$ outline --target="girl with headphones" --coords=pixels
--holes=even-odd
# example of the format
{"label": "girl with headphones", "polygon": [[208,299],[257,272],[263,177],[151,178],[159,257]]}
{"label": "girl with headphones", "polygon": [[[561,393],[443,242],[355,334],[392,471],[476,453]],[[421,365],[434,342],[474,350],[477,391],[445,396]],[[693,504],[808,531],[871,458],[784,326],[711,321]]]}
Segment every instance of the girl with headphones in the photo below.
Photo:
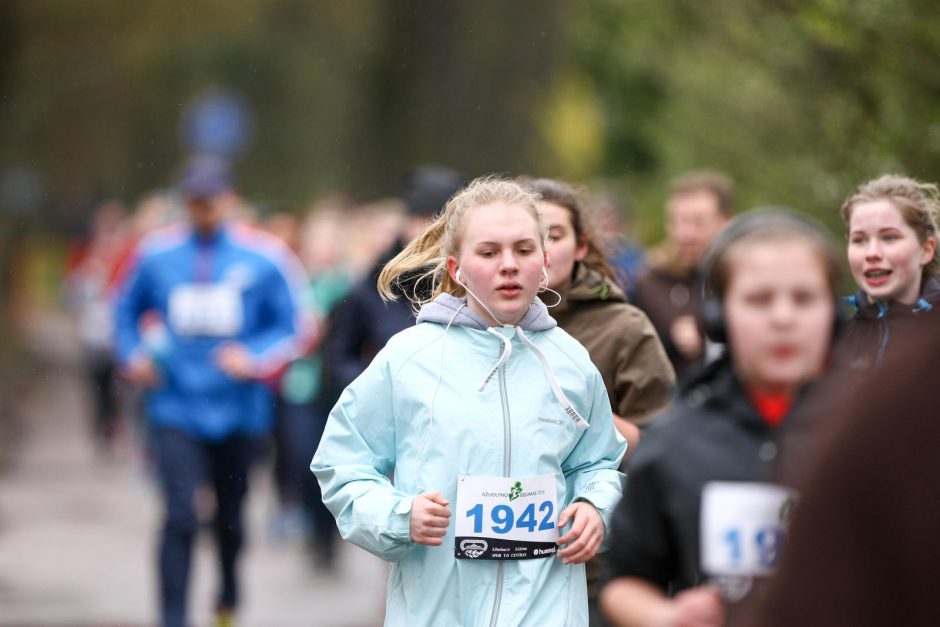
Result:
{"label": "girl with headphones", "polygon": [[[560,326],[574,337],[587,349],[592,361],[599,369],[611,401],[616,427],[629,443],[628,452],[632,452],[640,437],[640,428],[652,414],[666,405],[675,386],[675,373],[654,327],[643,311],[629,304],[616,282],[601,245],[592,228],[590,210],[576,190],[565,182],[542,178],[522,181],[524,185],[540,195],[539,209],[548,232],[548,290],[541,295]],[[589,600],[593,624],[598,624],[596,601],[602,566],[602,555],[587,565]]]}
{"label": "girl with headphones", "polygon": [[594,556],[604,539],[610,515],[622,492],[619,464],[627,445],[615,429],[603,380],[581,344],[559,328],[536,295],[546,282],[545,232],[537,207],[538,197],[510,180],[487,178],[473,182],[449,201],[443,213],[382,270],[378,289],[389,298],[404,289],[421,305],[416,325],[394,336],[362,375],[347,388],[332,411],[311,467],[320,482],[324,501],[346,539],[391,562],[385,619],[386,625],[588,625],[584,562]]}
{"label": "girl with headphones", "polygon": [[684,385],[670,410],[644,433],[643,444],[627,463],[629,482],[614,518],[607,556],[611,578],[601,593],[601,607],[614,625],[723,625],[727,603],[745,595],[754,577],[771,572],[782,542],[793,493],[766,481],[771,478],[783,424],[805,385],[821,375],[827,362],[837,312],[838,254],[824,231],[790,211],[768,210],[742,215],[720,235],[705,261],[703,317],[708,337],[727,346],[726,354]]}
{"label": "girl with headphones", "polygon": [[889,340],[919,317],[927,316],[940,299],[940,257],[938,253],[938,229],[937,222],[940,205],[937,186],[896,175],[886,175],[862,184],[842,205],[840,212],[848,232],[848,260],[853,277],[861,290],[847,300],[857,309],[840,344],[839,362],[851,368],[863,369],[881,362],[889,345]]}

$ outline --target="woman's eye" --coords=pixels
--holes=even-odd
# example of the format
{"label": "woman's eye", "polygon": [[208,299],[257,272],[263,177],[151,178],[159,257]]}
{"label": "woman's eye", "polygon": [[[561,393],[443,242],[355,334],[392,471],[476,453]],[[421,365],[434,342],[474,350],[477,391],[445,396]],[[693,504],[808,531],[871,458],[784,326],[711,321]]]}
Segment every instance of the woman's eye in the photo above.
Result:
{"label": "woman's eye", "polygon": [[487,258],[495,256],[495,251],[489,250],[485,250],[478,253],[482,256]]}
{"label": "woman's eye", "polygon": [[753,306],[765,306],[769,304],[773,298],[771,294],[762,292],[751,294],[746,296],[745,301],[749,304]]}
{"label": "woman's eye", "polygon": [[794,293],[793,299],[796,304],[800,306],[807,306],[815,303],[820,299],[820,295],[815,292],[809,291]]}
{"label": "woman's eye", "polygon": [[558,235],[549,234],[547,239],[551,242],[555,242],[560,240],[562,236]]}

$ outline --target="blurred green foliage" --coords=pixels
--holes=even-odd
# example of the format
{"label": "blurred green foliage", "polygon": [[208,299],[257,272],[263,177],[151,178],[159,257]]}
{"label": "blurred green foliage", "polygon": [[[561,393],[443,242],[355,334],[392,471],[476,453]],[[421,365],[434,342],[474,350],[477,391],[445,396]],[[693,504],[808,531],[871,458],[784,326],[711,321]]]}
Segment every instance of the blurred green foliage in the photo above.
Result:
{"label": "blurred green foliage", "polygon": [[245,96],[254,113],[254,144],[237,164],[244,190],[263,206],[296,207],[327,191],[341,189],[365,197],[396,193],[400,177],[414,164],[433,161],[454,165],[470,175],[492,172],[543,174],[581,181],[603,178],[623,184],[630,193],[644,242],[658,237],[665,181],[688,168],[711,167],[724,170],[738,182],[741,207],[784,203],[813,213],[838,230],[835,208],[860,181],[890,170],[936,181],[940,156],[940,7],[930,0],[582,0],[457,1],[453,0],[258,0],[130,2],[123,0],[8,0],[0,5],[0,167],[32,167],[43,176],[45,217],[53,223],[80,217],[83,200],[114,196],[130,202],[150,188],[168,184],[185,155],[179,129],[181,113],[192,99],[212,88],[230,89]]}
{"label": "blurred green foliage", "polygon": [[712,167],[727,171],[738,183],[741,207],[787,204],[812,213],[840,232],[836,211],[842,199],[863,180],[893,170],[935,182],[940,172],[940,27],[940,4],[924,0],[805,0],[801,1],[739,0],[700,2],[693,0],[661,0],[657,2],[593,2],[582,6],[571,29],[573,62],[587,72],[604,107],[607,128],[602,167],[604,174],[629,179],[642,215],[651,216],[661,213],[663,183],[687,168]]}

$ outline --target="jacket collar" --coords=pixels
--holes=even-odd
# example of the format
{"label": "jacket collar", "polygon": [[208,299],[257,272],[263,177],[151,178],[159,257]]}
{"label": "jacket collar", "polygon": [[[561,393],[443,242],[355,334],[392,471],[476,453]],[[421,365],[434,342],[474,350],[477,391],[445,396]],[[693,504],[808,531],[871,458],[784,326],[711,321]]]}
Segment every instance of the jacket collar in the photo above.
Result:
{"label": "jacket collar", "polygon": [[719,412],[739,423],[765,429],[769,428],[748,398],[742,384],[734,371],[730,356],[726,354],[703,368],[680,385],[679,395],[688,406]]}
{"label": "jacket collar", "polygon": [[916,313],[929,310],[940,301],[940,278],[930,276],[923,281],[919,300],[911,306],[892,301],[886,304],[879,301],[871,301],[866,292],[860,290],[853,295],[846,297],[848,304],[855,308],[859,317],[870,318],[883,318],[889,313],[901,312],[910,313]]}
{"label": "jacket collar", "polygon": [[[626,297],[621,289],[597,271],[587,268],[583,263],[577,263],[572,281],[566,292],[559,292],[561,299],[558,304],[552,306],[552,312],[557,315],[565,314],[573,303],[598,302],[627,302]],[[539,295],[540,299],[552,304],[556,298],[555,294],[551,292],[545,292]]]}
{"label": "jacket collar", "polygon": [[[442,293],[433,300],[422,306],[417,317],[417,323],[428,322],[464,326],[480,330],[485,330],[491,327],[484,319],[468,307],[466,297],[459,298],[447,293]],[[536,299],[530,305],[525,315],[515,326],[527,331],[544,331],[557,326],[556,321],[550,316],[546,307],[542,302]]]}

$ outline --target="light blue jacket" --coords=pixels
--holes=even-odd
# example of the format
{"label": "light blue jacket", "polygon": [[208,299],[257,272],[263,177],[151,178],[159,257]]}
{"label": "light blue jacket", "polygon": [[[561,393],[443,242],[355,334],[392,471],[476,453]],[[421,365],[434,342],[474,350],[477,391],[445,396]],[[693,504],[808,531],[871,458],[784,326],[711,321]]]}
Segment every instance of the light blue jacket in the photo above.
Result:
{"label": "light blue jacket", "polygon": [[[587,598],[584,565],[565,565],[556,557],[518,561],[457,560],[453,555],[457,475],[514,476],[555,475],[559,512],[578,498],[592,502],[606,522],[621,495],[621,476],[617,469],[627,445],[613,426],[610,404],[601,378],[584,348],[556,325],[541,302],[534,302],[517,327],[488,328],[481,318],[467,308],[465,300],[444,294],[422,308],[417,325],[394,336],[362,375],[347,388],[333,409],[311,467],[320,482],[324,502],[333,513],[343,537],[392,563],[386,610],[386,625],[540,626],[587,626]],[[413,496],[437,489],[449,500],[453,517],[442,547],[419,546],[410,541],[409,522]],[[568,402],[591,426],[581,431],[563,406]]]}
{"label": "light blue jacket", "polygon": [[[260,380],[273,374],[300,353],[301,331],[313,331],[302,319],[297,297],[306,280],[295,257],[271,236],[245,226],[227,223],[210,236],[199,236],[186,224],[154,233],[141,243],[138,261],[117,299],[115,350],[120,365],[145,356],[154,359],[160,369],[160,385],[147,395],[148,416],[156,425],[175,428],[202,440],[218,440],[233,434],[260,434],[268,430],[272,422],[272,393]],[[185,334],[176,328],[170,314],[171,300],[178,289],[193,285],[229,285],[237,292],[241,323],[230,335]],[[255,380],[242,381],[231,378],[218,367],[215,357],[220,346],[230,341],[244,344],[251,356]],[[141,320],[147,315],[155,316],[158,332],[141,333]]]}

